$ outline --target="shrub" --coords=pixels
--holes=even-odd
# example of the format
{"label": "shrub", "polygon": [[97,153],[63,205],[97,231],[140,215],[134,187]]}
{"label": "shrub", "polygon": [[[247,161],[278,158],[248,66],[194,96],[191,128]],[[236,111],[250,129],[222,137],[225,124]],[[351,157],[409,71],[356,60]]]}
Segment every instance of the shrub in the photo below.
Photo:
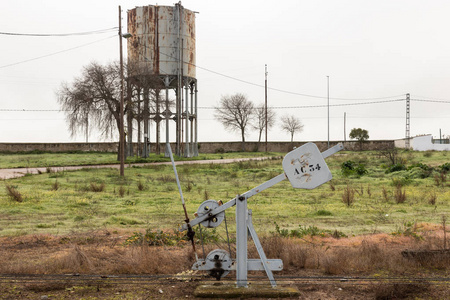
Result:
{"label": "shrub", "polygon": [[446,173],[450,172],[450,163],[446,162],[448,163],[445,163],[438,167],[442,170],[442,172]]}
{"label": "shrub", "polygon": [[357,175],[360,176],[361,176],[368,173],[368,172],[365,167],[364,165],[360,164],[358,164],[355,168],[354,170]]}
{"label": "shrub", "polygon": [[412,165],[407,169],[409,170],[416,167],[426,171],[432,170],[433,168],[425,164],[421,163],[417,163]]}
{"label": "shrub", "polygon": [[344,176],[348,176],[352,174],[354,169],[355,162],[354,162],[350,160],[343,162],[341,165],[341,171]]}
{"label": "shrub", "polygon": [[390,173],[400,171],[406,170],[406,166],[402,163],[397,163],[393,165],[392,165],[387,168],[386,173]]}
{"label": "shrub", "polygon": [[427,178],[432,174],[433,170],[433,168],[425,164],[421,163],[417,163],[408,167],[408,169],[410,172],[413,178]]}
{"label": "shrub", "polygon": [[341,166],[341,171],[344,176],[348,176],[356,174],[356,175],[361,176],[367,173],[369,173],[368,172],[363,164],[360,163],[358,164],[350,160],[343,162]]}

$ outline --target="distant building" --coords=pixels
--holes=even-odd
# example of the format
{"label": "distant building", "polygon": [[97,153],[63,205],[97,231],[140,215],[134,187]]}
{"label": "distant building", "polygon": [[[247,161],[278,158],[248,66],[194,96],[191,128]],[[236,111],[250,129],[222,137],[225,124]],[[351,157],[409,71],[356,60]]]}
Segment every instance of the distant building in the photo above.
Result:
{"label": "distant building", "polygon": [[434,150],[439,151],[450,151],[450,146],[449,139],[433,139],[432,135],[424,135],[422,136],[417,136],[413,138],[412,137],[412,141],[411,146],[413,150],[420,151]]}

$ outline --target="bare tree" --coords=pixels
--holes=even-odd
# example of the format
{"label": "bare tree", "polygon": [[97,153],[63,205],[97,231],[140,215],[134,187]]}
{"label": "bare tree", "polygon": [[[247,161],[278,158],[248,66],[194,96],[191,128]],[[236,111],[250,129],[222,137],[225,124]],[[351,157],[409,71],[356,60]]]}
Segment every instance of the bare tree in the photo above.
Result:
{"label": "bare tree", "polygon": [[[258,143],[260,143],[262,134],[266,127],[266,123],[265,106],[266,105],[262,104],[257,107],[256,106],[255,115],[255,120],[252,126],[255,130],[258,130],[259,134]],[[276,114],[274,110],[270,108],[267,108],[267,128],[270,129],[275,123]]]}
{"label": "bare tree", "polygon": [[87,118],[89,118],[89,124],[99,129],[103,138],[113,137],[115,130],[119,131],[120,109],[120,67],[117,62],[103,65],[93,62],[83,68],[82,75],[74,79],[72,84],[63,83],[57,95],[62,110],[65,111],[66,117],[72,137],[76,135],[83,127],[87,122]]}
{"label": "bare tree", "polygon": [[215,114],[216,119],[220,121],[225,128],[234,131],[241,132],[242,144],[241,150],[245,152],[245,134],[251,121],[253,117],[254,111],[254,104],[250,101],[249,101],[245,95],[239,93],[229,96],[223,96],[220,101],[220,106],[215,108],[216,111]]}
{"label": "bare tree", "polygon": [[293,138],[295,133],[297,132],[299,133],[303,131],[304,126],[299,119],[292,115],[288,116],[289,115],[284,115],[281,119],[282,124],[281,125],[282,130],[283,130],[290,133],[291,137],[291,143],[293,142]]}

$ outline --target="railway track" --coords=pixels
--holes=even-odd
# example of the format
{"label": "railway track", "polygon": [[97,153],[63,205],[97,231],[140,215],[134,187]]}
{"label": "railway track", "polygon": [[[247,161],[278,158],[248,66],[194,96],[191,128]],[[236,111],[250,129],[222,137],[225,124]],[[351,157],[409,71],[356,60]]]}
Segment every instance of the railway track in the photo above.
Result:
{"label": "railway track", "polygon": [[[75,284],[95,283],[120,284],[143,284],[147,283],[168,284],[179,282],[212,281],[211,277],[207,277],[202,275],[181,275],[177,274],[173,275],[106,275],[56,274],[36,275],[38,274],[0,274],[0,283],[13,283],[17,284],[55,282]],[[288,283],[299,283],[316,284],[337,283],[359,285],[376,283],[403,284],[429,284],[450,285],[450,277],[399,277],[357,276],[353,277],[339,276],[276,276],[275,279],[279,284]],[[267,284],[267,278],[264,276],[249,276],[249,281],[255,284]],[[226,280],[225,278],[224,282],[231,282],[235,281],[234,279]]]}

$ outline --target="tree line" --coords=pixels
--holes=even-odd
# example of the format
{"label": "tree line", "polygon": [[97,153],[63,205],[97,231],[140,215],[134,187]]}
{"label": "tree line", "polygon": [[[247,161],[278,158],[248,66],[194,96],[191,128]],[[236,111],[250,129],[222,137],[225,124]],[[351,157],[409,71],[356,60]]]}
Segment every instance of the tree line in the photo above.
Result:
{"label": "tree line", "polygon": [[[120,107],[121,94],[120,67],[119,62],[114,62],[104,65],[93,62],[83,68],[80,76],[74,78],[72,83],[62,83],[57,93],[58,102],[66,115],[66,119],[72,137],[80,133],[88,134],[91,127],[99,130],[103,138],[111,138],[119,133]],[[152,119],[156,124],[156,138],[157,142],[156,153],[160,152],[159,148],[161,113],[168,109],[172,109],[174,105],[174,100],[164,101],[161,92],[164,88],[162,81],[155,76],[141,75],[127,76],[131,74],[146,74],[145,70],[138,70],[139,66],[135,65],[127,65],[124,69],[127,82],[124,87],[125,100],[124,111],[126,128],[127,154],[133,155],[133,145],[134,126],[137,125],[138,145],[143,130],[145,139],[143,145],[147,145],[149,141],[149,123]],[[270,130],[275,126],[277,116],[273,108],[267,107],[267,118],[264,104],[256,105],[240,92],[232,95],[222,96],[217,107],[215,107],[215,117],[226,129],[240,134],[242,143],[242,150],[245,150],[246,135],[252,130],[256,130],[258,134],[258,142],[261,142],[262,135],[266,128]],[[280,130],[288,132],[293,143],[294,135],[303,131],[304,126],[298,117],[291,115],[283,115],[280,119]],[[355,127],[350,134],[350,138],[356,139],[361,143],[369,138],[367,130]],[[147,157],[149,150],[144,148],[140,156]],[[135,84],[130,84],[132,79]]]}
{"label": "tree line", "polygon": [[[273,128],[276,122],[276,114],[273,108],[267,107],[267,119],[266,116],[266,108],[264,104],[256,105],[251,101],[243,93],[237,93],[232,95],[222,96],[219,103],[219,106],[215,107],[215,118],[228,130],[240,133],[242,145],[241,147],[244,152],[245,148],[245,138],[247,133],[251,130],[256,130],[258,133],[258,143],[260,143],[262,135],[267,126],[267,130]],[[298,118],[292,115],[285,115],[281,117],[281,129],[289,133],[291,137],[291,142],[293,142],[294,134],[302,131],[304,126]]]}

